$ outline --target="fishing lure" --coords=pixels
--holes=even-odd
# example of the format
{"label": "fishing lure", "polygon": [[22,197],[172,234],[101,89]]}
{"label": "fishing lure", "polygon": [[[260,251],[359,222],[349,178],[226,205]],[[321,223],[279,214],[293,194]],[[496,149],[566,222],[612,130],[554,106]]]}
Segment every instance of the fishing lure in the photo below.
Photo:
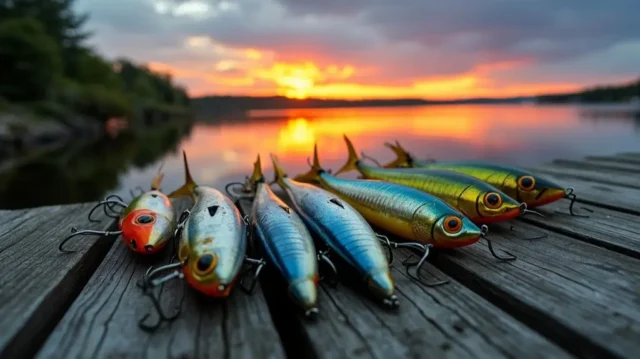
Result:
{"label": "fishing lure", "polygon": [[[247,245],[247,222],[230,199],[214,188],[196,184],[190,173],[186,153],[183,153],[186,183],[167,197],[172,198],[188,196],[194,200],[193,208],[184,211],[181,216],[181,220],[177,227],[176,236],[179,240],[178,245],[178,262],[159,267],[155,269],[150,268],[145,275],[142,287],[152,300],[161,320],[153,326],[144,323],[148,314],[140,320],[139,325],[146,330],[155,330],[162,322],[175,319],[179,315],[179,310],[172,316],[167,316],[160,307],[159,299],[147,291],[174,278],[185,279],[188,285],[204,295],[212,297],[228,297],[240,275],[240,270],[244,262],[254,265],[263,262],[245,257]],[[174,271],[162,277],[156,278],[159,273],[170,270]]]}
{"label": "fishing lure", "polygon": [[270,264],[274,265],[284,278],[288,285],[290,296],[294,302],[303,309],[306,316],[311,317],[317,315],[317,288],[319,279],[317,257],[316,250],[311,236],[298,214],[277,197],[266,182],[261,169],[260,155],[254,163],[254,171],[249,181],[255,187],[255,195],[252,207],[251,223],[255,231],[256,236],[268,258]]}
{"label": "fishing lure", "polygon": [[[89,235],[112,236],[121,235],[124,243],[131,251],[145,255],[154,254],[162,250],[173,235],[176,224],[175,214],[171,201],[160,189],[160,184],[163,178],[163,174],[160,170],[152,182],[150,191],[144,192],[137,196],[127,205],[120,196],[114,195],[107,196],[104,200],[95,205],[87,216],[91,222],[100,222],[91,217],[95,210],[103,206],[106,215],[112,218],[118,218],[118,231],[77,230],[74,226],[71,230],[72,234],[60,242],[59,251],[67,253],[75,252],[63,248],[65,243],[74,237],[81,235]],[[121,208],[120,214],[114,210],[115,205]],[[109,208],[112,212],[107,211]]]}
{"label": "fishing lure", "polygon": [[[294,180],[303,182],[316,181],[326,190],[335,194],[356,209],[368,222],[413,243],[392,243],[388,240],[386,245],[413,247],[423,250],[423,256],[417,264],[417,272],[428,256],[430,247],[455,248],[470,245],[476,242],[482,237],[487,240],[491,254],[500,259],[511,260],[516,256],[502,257],[495,254],[490,241],[486,236],[489,228],[485,225],[479,228],[455,209],[435,196],[407,186],[376,180],[353,180],[338,178],[328,174],[319,164],[317,149],[315,144],[313,165],[308,173],[296,176]],[[440,282],[430,286],[446,283]],[[418,276],[412,276],[415,280]]]}
{"label": "fishing lure", "polygon": [[368,166],[360,160],[352,143],[345,134],[344,138],[348,149],[348,159],[344,166],[334,174],[336,175],[356,169],[365,179],[374,179],[401,184],[418,189],[433,195],[443,200],[458,210],[473,222],[477,224],[483,224],[509,220],[527,211],[527,203],[519,203],[493,186],[474,177],[448,170],[431,169],[381,168]]}
{"label": "fishing lure", "polygon": [[271,155],[275,174],[275,181],[287,194],[295,208],[309,230],[324,242],[330,250],[336,253],[358,272],[367,284],[370,291],[382,300],[384,304],[394,307],[398,305],[398,300],[394,292],[394,283],[390,274],[389,264],[381,246],[379,239],[371,227],[362,216],[350,205],[329,192],[315,186],[290,179],[280,165],[275,155]]}
{"label": "fishing lure", "polygon": [[423,161],[417,160],[396,141],[396,145],[385,143],[386,146],[393,150],[397,158],[383,167],[387,168],[404,167],[450,170],[469,175],[491,184],[516,200],[526,203],[529,208],[533,208],[554,202],[564,198],[571,199],[569,211],[572,216],[588,217],[573,213],[573,206],[576,199],[573,188],[564,188],[550,180],[534,174],[528,171],[515,167],[477,161],[463,161],[437,162],[433,160]]}

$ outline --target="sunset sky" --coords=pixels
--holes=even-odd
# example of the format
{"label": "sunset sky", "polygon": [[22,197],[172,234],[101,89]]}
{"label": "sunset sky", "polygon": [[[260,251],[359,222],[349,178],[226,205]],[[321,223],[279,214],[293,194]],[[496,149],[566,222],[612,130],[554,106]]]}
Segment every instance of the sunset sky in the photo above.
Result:
{"label": "sunset sky", "polygon": [[186,86],[192,96],[211,94],[258,95],[285,95],[290,97],[351,98],[379,98],[416,97],[432,99],[524,95],[571,90],[600,83],[627,81],[640,77],[640,28],[638,24],[639,0],[397,0],[77,0],[77,9],[90,15],[87,27],[96,33],[91,41],[98,51],[111,58],[126,56],[136,61],[148,63],[152,69],[171,72],[178,83]]}

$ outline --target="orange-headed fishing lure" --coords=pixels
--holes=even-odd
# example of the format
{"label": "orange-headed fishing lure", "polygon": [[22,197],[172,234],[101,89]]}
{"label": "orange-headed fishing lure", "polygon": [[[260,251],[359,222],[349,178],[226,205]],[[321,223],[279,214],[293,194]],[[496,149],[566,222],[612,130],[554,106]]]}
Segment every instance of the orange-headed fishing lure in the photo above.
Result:
{"label": "orange-headed fishing lure", "polygon": [[[160,306],[160,299],[149,290],[175,278],[184,279],[190,287],[209,297],[227,298],[238,281],[242,288],[249,292],[254,288],[243,287],[241,270],[244,263],[258,266],[253,282],[255,286],[255,279],[264,264],[262,260],[254,260],[246,257],[248,226],[247,219],[243,217],[231,199],[214,188],[197,184],[190,175],[186,153],[183,152],[185,175],[185,184],[167,196],[170,198],[191,197],[195,204],[189,209],[184,211],[177,226],[176,235],[178,243],[177,261],[157,268],[150,268],[145,275],[142,287],[145,295],[150,297],[158,313],[160,320],[152,325],[145,323],[146,316],[138,323],[142,329],[151,331],[157,329],[162,321],[170,321],[178,317],[179,311],[171,316],[166,315]],[[169,272],[163,276],[159,275]]]}
{"label": "orange-headed fishing lure", "polygon": [[[144,192],[137,196],[127,205],[120,196],[114,195],[109,196],[95,206],[89,213],[89,221],[98,222],[91,217],[94,211],[101,206],[104,206],[105,214],[112,218],[118,218],[118,231],[77,230],[74,226],[72,230],[72,234],[63,240],[59,246],[59,250],[66,253],[76,252],[63,249],[64,244],[75,236],[87,234],[92,235],[108,236],[121,235],[124,243],[131,251],[146,255],[154,254],[162,250],[173,235],[176,224],[175,213],[171,202],[167,196],[159,190],[163,175],[160,171],[153,180],[150,191]],[[107,209],[113,211],[112,205],[123,208],[119,214],[109,213]]]}
{"label": "orange-headed fishing lure", "polygon": [[477,161],[454,161],[438,162],[433,160],[423,161],[417,160],[396,141],[396,145],[385,143],[386,146],[393,150],[397,158],[383,167],[387,168],[406,167],[416,168],[449,170],[475,177],[496,187],[517,201],[526,203],[529,208],[533,208],[554,202],[564,198],[571,199],[570,212],[574,216],[572,208],[576,198],[572,188],[565,188],[548,179],[517,167]]}

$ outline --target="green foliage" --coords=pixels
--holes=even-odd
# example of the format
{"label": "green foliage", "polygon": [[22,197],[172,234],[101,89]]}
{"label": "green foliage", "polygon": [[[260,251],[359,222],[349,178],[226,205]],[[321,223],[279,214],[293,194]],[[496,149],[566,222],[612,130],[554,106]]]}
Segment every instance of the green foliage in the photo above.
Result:
{"label": "green foliage", "polygon": [[587,103],[602,103],[623,102],[627,102],[635,98],[640,98],[640,79],[637,81],[623,85],[613,86],[600,86],[589,89],[587,89],[577,93],[548,95],[538,97],[538,101],[549,103],[584,102]]}
{"label": "green foliage", "polygon": [[74,0],[0,0],[0,69],[0,96],[11,102],[26,102],[39,114],[49,117],[61,119],[75,112],[104,122],[112,117],[132,117],[136,114],[167,109],[185,108],[189,103],[187,94],[183,89],[174,85],[170,76],[150,71],[147,67],[138,65],[124,59],[110,62],[82,43],[90,34],[82,29],[87,17],[74,11],[73,6]]}
{"label": "green foliage", "polygon": [[55,80],[61,73],[61,60],[58,46],[51,37],[47,35],[44,28],[37,20],[30,18],[17,18],[0,22],[0,69],[0,95],[9,100],[18,102],[44,99]]}

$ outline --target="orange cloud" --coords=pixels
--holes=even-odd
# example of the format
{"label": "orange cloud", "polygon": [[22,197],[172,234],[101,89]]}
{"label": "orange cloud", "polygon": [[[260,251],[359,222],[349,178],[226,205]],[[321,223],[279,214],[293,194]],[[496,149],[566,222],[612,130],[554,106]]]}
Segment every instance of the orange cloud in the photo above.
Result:
{"label": "orange cloud", "polygon": [[[323,59],[324,67],[313,61],[277,61],[277,53],[263,49],[230,47],[203,36],[193,36],[184,40],[185,58],[191,53],[200,59],[176,63],[149,63],[151,70],[171,73],[176,80],[187,87],[192,96],[212,94],[251,95],[278,95],[300,99],[311,97],[333,99],[392,98],[403,97],[437,99],[530,95],[545,92],[573,91],[578,87],[572,83],[534,84],[524,84],[499,82],[492,79],[492,74],[530,64],[531,60],[525,59],[481,63],[465,73],[427,78],[417,78],[400,84],[396,81],[385,79],[384,69],[373,66],[333,63]],[[287,58],[293,57],[288,53]]]}

